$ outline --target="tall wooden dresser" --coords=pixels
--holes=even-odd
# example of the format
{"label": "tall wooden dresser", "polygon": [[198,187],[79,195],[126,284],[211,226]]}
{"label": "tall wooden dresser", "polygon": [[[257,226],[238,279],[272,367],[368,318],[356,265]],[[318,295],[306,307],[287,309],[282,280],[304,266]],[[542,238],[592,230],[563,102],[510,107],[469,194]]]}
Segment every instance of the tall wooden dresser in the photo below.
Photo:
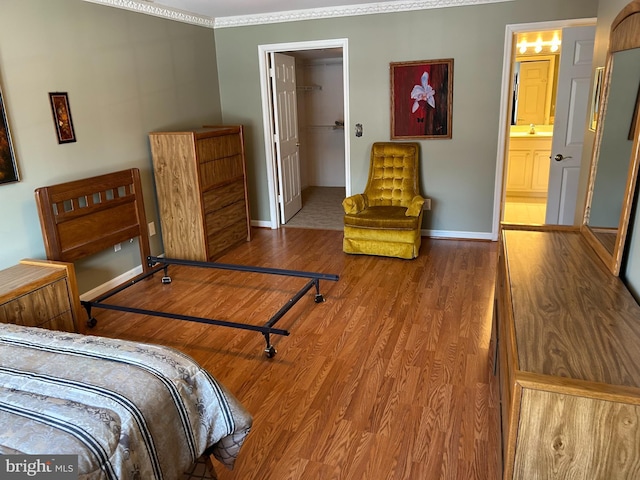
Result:
{"label": "tall wooden dresser", "polygon": [[11,323],[21,325],[73,332],[84,331],[84,325],[79,325],[79,299],[74,267],[69,263],[57,262],[42,260],[22,260],[19,264],[0,271],[0,323]]}
{"label": "tall wooden dresser", "polygon": [[153,132],[149,134],[160,214],[164,252],[166,257],[200,261],[210,261],[227,249],[242,242],[250,240],[250,219],[248,199],[243,134],[243,126],[211,126],[187,131]]}
{"label": "tall wooden dresser", "polygon": [[496,289],[496,310],[494,329],[497,329],[499,378],[501,399],[504,479],[533,480],[554,479],[631,480],[640,478],[640,308],[619,277],[612,275],[578,230],[545,227],[525,229],[504,227],[502,234]]}

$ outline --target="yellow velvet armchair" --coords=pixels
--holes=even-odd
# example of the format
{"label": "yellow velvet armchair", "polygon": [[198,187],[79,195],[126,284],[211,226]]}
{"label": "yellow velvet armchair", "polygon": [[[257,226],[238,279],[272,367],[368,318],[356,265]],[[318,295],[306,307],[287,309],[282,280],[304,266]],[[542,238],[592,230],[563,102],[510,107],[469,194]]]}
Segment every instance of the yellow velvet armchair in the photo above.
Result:
{"label": "yellow velvet armchair", "polygon": [[370,168],[367,184],[363,193],[350,196],[343,201],[344,214],[344,228],[343,251],[350,254],[362,254],[412,259],[418,256],[421,243],[421,229],[424,200],[419,191],[419,143],[378,142],[373,144],[370,157]]}

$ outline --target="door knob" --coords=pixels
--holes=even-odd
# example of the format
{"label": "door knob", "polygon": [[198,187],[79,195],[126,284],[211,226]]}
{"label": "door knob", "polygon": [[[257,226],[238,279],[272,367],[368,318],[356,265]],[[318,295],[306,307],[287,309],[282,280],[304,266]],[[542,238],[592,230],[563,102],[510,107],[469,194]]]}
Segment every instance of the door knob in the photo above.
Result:
{"label": "door knob", "polygon": [[565,159],[572,158],[571,156],[566,156],[566,157],[561,154],[556,154],[554,158],[554,160],[559,162]]}

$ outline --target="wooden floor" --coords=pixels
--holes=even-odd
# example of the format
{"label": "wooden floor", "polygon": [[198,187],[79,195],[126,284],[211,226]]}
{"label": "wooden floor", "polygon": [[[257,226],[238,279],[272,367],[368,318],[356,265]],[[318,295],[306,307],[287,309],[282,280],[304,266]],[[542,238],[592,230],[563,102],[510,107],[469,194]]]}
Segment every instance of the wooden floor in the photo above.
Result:
{"label": "wooden floor", "polygon": [[[253,229],[253,239],[217,260],[224,262],[339,274],[339,282],[320,282],[327,302],[316,304],[310,291],[276,326],[290,330],[292,335],[272,337],[279,353],[271,360],[264,355],[265,342],[261,333],[94,309],[98,324],[91,333],[173,346],[192,356],[228,387],[254,416],[254,426],[232,472],[216,464],[220,480],[324,480],[339,479],[368,480],[495,479],[499,477],[498,402],[490,345],[492,308],[497,245],[489,242],[424,239],[419,258],[413,261],[366,256],[349,256],[341,251],[342,232],[298,229]],[[187,267],[172,267],[169,271],[174,282],[162,286],[159,275],[124,291],[112,299],[118,303],[256,324],[265,323],[307,280]]]}

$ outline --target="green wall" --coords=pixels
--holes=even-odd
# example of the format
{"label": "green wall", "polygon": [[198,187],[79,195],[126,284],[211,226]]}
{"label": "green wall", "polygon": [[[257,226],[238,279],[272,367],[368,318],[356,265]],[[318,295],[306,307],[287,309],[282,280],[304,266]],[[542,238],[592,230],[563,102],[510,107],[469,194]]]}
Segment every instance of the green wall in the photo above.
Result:
{"label": "green wall", "polygon": [[[183,128],[221,122],[214,34],[213,30],[78,0],[2,0],[0,7],[0,79],[21,177],[18,183],[0,185],[0,204],[2,208],[0,227],[0,268],[5,268],[26,257],[46,258],[34,197],[34,190],[39,187],[133,167],[140,168],[143,180],[146,214],[160,232],[153,182],[151,158],[147,134],[153,130]],[[120,252],[114,253],[112,249],[76,265],[80,290],[85,292],[139,266],[138,248],[136,243],[123,245]],[[58,145],[55,134],[48,94],[54,91],[68,92],[77,143]],[[151,241],[152,254],[162,253],[160,235],[155,235]]]}
{"label": "green wall", "polygon": [[[425,216],[424,229],[482,236],[491,232],[505,26],[510,24],[596,16],[598,0],[518,0],[493,4],[233,28],[209,29],[78,0],[2,0],[0,23],[0,79],[21,175],[19,183],[0,185],[0,201],[3,206],[0,228],[0,269],[27,257],[44,258],[45,254],[33,194],[35,188],[127,168],[141,168],[147,217],[159,227],[147,133],[154,130],[186,128],[207,123],[241,123],[245,125],[252,219],[270,223],[258,67],[258,45],[338,38],[349,39],[350,104],[351,188],[355,193],[365,187],[369,149],[372,142],[389,139],[389,62],[454,58],[453,139],[422,141],[422,189],[433,201],[433,210]],[[81,292],[85,292],[139,266],[137,246],[126,244],[118,254],[110,251],[76,264]],[[60,145],[56,141],[48,97],[48,91],[68,91],[78,142]],[[160,234],[152,238],[152,253],[162,253]],[[364,124],[364,136],[358,139],[353,133],[355,122]]]}
{"label": "green wall", "polygon": [[[294,22],[266,25],[215,29],[222,110],[225,122],[246,124],[252,220],[270,222],[270,215],[264,149],[258,56],[258,45],[342,38],[348,38],[350,89],[350,125],[346,126],[351,137],[351,186],[353,192],[361,191],[366,181],[370,146],[375,141],[389,140],[390,121],[389,62],[454,58],[453,139],[422,141],[422,193],[432,199],[432,212],[425,212],[424,229],[475,235],[485,239],[492,229],[505,28],[506,24],[595,17],[598,4],[597,0],[516,0],[502,3]],[[355,138],[353,126],[357,123],[363,123],[364,136]]]}

